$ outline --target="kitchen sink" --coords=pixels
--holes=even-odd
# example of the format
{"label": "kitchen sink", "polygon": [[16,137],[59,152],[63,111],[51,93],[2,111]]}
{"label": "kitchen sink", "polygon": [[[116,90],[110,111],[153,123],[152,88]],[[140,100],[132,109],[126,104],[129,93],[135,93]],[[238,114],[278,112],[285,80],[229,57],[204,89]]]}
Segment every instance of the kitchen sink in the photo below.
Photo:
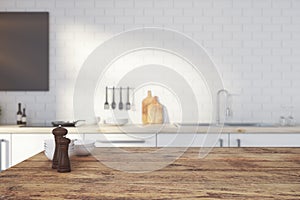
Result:
{"label": "kitchen sink", "polygon": [[260,126],[260,123],[245,122],[236,122],[238,123],[232,122],[233,123],[229,122],[231,123],[224,123],[224,126],[252,126],[257,127],[255,126]]}
{"label": "kitchen sink", "polygon": [[231,122],[227,123],[224,123],[224,126],[239,126],[254,127],[275,127],[278,125],[271,123],[263,123],[247,122]]}

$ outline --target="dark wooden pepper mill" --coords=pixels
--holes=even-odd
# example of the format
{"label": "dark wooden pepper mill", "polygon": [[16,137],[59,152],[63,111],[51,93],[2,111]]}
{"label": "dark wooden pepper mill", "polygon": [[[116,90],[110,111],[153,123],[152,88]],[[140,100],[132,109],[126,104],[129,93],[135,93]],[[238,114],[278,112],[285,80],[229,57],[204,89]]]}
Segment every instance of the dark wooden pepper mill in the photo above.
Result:
{"label": "dark wooden pepper mill", "polygon": [[58,166],[57,171],[60,172],[69,172],[71,171],[70,160],[68,154],[68,150],[69,144],[71,141],[70,139],[63,137],[59,140],[59,155]]}
{"label": "dark wooden pepper mill", "polygon": [[52,130],[52,132],[55,138],[55,148],[54,155],[52,161],[52,167],[53,169],[57,169],[58,168],[59,154],[60,149],[59,147],[59,143],[60,139],[68,133],[67,129],[63,128],[60,126],[56,128]]}

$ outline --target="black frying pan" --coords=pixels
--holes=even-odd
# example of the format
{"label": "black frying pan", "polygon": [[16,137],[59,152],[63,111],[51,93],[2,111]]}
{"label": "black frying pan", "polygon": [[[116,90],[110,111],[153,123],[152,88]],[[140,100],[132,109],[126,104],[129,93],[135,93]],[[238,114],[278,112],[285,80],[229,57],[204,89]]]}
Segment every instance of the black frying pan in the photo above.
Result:
{"label": "black frying pan", "polygon": [[80,121],[86,121],[84,120],[78,120],[76,121],[71,122],[67,121],[55,121],[51,122],[54,127],[62,126],[63,127],[75,127],[76,124]]}

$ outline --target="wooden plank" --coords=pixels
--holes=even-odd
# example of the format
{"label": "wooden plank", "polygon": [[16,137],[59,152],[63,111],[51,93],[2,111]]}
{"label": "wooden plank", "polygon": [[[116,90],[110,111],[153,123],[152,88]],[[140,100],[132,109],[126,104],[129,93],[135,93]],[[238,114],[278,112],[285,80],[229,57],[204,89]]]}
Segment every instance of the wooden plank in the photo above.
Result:
{"label": "wooden plank", "polygon": [[[296,200],[300,199],[300,148],[216,148],[204,159],[198,159],[199,148],[190,148],[178,159],[168,166],[160,170],[147,173],[129,173],[111,169],[98,161],[92,156],[71,158],[72,172],[63,174],[51,169],[51,162],[41,153],[5,171],[0,174],[0,199],[173,199],[258,199],[269,199]],[[101,148],[96,151],[114,154],[119,161],[125,161],[125,152],[118,154],[119,150],[112,148]],[[129,156],[129,162],[133,160],[138,166],[149,165],[159,161],[154,159],[144,163]],[[156,151],[155,148],[128,148],[124,149],[132,152],[137,151],[141,152]],[[169,150],[174,153],[184,151],[180,148],[174,148]]]}

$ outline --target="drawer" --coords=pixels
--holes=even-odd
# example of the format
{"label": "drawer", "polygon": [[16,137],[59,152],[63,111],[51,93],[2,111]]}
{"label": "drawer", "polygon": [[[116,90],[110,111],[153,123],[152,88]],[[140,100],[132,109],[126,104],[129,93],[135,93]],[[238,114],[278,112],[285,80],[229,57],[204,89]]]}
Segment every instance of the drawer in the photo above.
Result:
{"label": "drawer", "polygon": [[157,141],[157,146],[160,147],[228,147],[228,134],[204,134],[184,133],[171,133],[169,134],[158,134]]}
{"label": "drawer", "polygon": [[94,140],[96,141],[95,146],[98,147],[156,147],[156,134],[84,134],[84,138],[87,140]]}
{"label": "drawer", "polygon": [[231,134],[230,137],[230,146],[233,147],[300,147],[300,134],[296,133],[245,133],[241,134]]}

